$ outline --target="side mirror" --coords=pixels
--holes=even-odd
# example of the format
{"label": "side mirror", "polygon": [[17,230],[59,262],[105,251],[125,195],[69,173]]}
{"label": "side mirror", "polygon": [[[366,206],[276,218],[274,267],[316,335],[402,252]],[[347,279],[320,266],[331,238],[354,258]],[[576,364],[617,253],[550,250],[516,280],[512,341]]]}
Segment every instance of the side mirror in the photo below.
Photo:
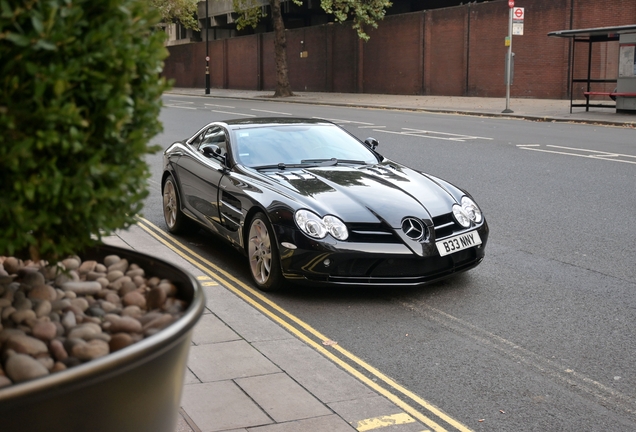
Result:
{"label": "side mirror", "polygon": [[370,137],[364,141],[365,145],[366,145],[373,150],[374,150],[378,147],[379,143],[377,139]]}
{"label": "side mirror", "polygon": [[202,152],[205,156],[209,157],[224,158],[223,150],[217,145],[213,144],[206,146],[202,148]]}

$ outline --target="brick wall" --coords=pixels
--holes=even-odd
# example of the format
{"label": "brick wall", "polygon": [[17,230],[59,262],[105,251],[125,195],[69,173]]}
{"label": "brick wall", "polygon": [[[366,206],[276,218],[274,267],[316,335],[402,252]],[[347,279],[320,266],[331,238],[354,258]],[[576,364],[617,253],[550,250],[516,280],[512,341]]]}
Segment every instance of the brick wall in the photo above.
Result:
{"label": "brick wall", "polygon": [[[370,42],[361,42],[349,24],[332,24],[287,30],[287,52],[290,82],[295,91],[321,91],[402,94],[465,95],[471,96],[503,97],[507,88],[504,83],[506,47],[503,42],[508,33],[508,6],[506,0],[496,0],[490,2],[390,16],[380,22],[378,28],[369,30]],[[552,98],[568,98],[570,65],[568,61],[573,45],[569,39],[546,37],[550,31],[636,24],[636,0],[516,0],[514,5],[525,9],[524,32],[523,36],[513,36],[513,51],[515,55],[515,72],[511,97]],[[273,90],[277,84],[274,58],[273,33],[209,41],[211,87]],[[205,42],[169,47],[170,56],[166,62],[164,75],[174,79],[177,87],[204,87]],[[592,78],[615,79],[617,75],[618,43],[595,43],[593,47]],[[587,44],[577,43],[575,49],[574,75],[584,79],[587,74]],[[594,90],[613,90],[615,84],[596,84]],[[574,87],[574,98],[582,97],[581,83]]]}
{"label": "brick wall", "polygon": [[425,93],[435,95],[452,95],[461,96],[466,94],[466,83],[468,52],[467,47],[468,15],[469,7],[432,10],[426,14],[425,54],[426,59],[425,68]]}

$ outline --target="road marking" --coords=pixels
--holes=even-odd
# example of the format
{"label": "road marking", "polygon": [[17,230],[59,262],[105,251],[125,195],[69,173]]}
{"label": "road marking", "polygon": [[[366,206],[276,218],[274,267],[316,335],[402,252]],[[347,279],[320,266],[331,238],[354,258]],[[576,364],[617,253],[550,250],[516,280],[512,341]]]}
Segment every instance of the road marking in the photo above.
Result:
{"label": "road marking", "polygon": [[414,129],[408,128],[403,128],[403,131],[397,131],[374,129],[374,131],[387,133],[407,136],[411,136],[423,138],[442,140],[462,142],[470,140],[493,140],[493,138],[457,134],[435,131]]}
{"label": "road marking", "polygon": [[210,110],[213,112],[227,114],[243,116],[250,117],[256,117],[256,115],[251,114],[247,114],[241,113],[231,112],[216,110]]}
{"label": "road marking", "polygon": [[194,110],[198,109],[196,107],[184,106],[182,105],[186,104],[191,105],[195,103],[193,102],[185,101],[173,100],[169,100],[168,103],[164,104],[165,107],[175,108],[186,109]]}
{"label": "road marking", "polygon": [[312,117],[315,119],[320,119],[329,121],[334,123],[341,124],[358,124],[370,126],[373,126],[373,123],[362,122],[358,121],[339,119],[330,119],[319,117]]}
{"label": "road marking", "polygon": [[[409,398],[460,432],[472,432],[469,428],[449,416],[441,410],[410,391],[342,347],[338,344],[324,345],[312,339],[289,322],[291,321],[321,341],[326,341],[331,339],[265,297],[259,292],[243,283],[231,274],[204,258],[164,232],[151,222],[141,217],[137,217],[138,226],[187,261],[220,283],[227,289],[231,291],[294,335],[376,392],[385,397],[414,418],[425,424],[436,432],[448,432],[445,428],[404,401],[399,397],[362,373],[357,368],[344,361],[330,350],[336,351],[387,384],[398,392]],[[273,311],[267,309],[264,305],[269,306]],[[256,298],[250,297],[247,293]],[[175,244],[179,245],[178,249]]]}
{"label": "road marking", "polygon": [[602,151],[553,145],[545,145],[546,150],[539,144],[525,144],[516,146],[520,149],[571,156],[600,160],[633,164],[636,164],[636,156],[632,155],[616,153],[611,153]]}
{"label": "road marking", "polygon": [[204,275],[201,275],[196,277],[199,282],[202,286],[218,286],[219,284],[208,276]]}
{"label": "road marking", "polygon": [[386,128],[386,126],[379,126],[373,125],[371,126],[358,126],[359,129],[376,128]]}
{"label": "road marking", "polygon": [[381,428],[392,426],[413,423],[417,421],[405,413],[398,413],[400,414],[389,415],[366,419],[358,421],[356,428],[358,432],[364,432]]}
{"label": "road marking", "polygon": [[283,115],[291,116],[294,114],[289,113],[273,111],[263,110],[255,109],[251,109],[251,111],[261,112],[265,113]]}
{"label": "road marking", "polygon": [[234,106],[220,105],[216,104],[204,103],[204,106],[209,107],[215,107],[224,108],[235,109],[235,107]]}

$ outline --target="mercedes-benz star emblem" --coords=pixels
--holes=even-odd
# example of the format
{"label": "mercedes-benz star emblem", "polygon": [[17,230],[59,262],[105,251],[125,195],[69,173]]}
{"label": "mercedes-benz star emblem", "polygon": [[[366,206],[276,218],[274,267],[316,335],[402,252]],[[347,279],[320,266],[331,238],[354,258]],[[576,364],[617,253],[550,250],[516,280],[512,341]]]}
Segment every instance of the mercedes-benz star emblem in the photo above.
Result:
{"label": "mercedes-benz star emblem", "polygon": [[402,229],[406,235],[410,238],[414,240],[419,240],[423,237],[425,232],[425,228],[421,221],[415,218],[407,217],[402,222]]}

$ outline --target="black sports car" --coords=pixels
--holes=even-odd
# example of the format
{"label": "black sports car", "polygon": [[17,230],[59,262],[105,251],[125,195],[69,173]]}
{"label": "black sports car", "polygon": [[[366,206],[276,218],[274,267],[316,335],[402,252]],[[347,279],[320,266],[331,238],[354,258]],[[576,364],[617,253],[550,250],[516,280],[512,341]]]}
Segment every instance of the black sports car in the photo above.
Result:
{"label": "black sports car", "polygon": [[481,211],[468,193],[442,180],[384,158],[377,151],[378,142],[372,138],[362,142],[337,125],[323,120],[279,118],[261,118],[210,123],[186,140],[175,143],[165,150],[162,183],[164,217],[169,231],[177,234],[194,224],[216,233],[248,256],[252,279],[261,290],[274,290],[288,281],[338,285],[418,285],[437,280],[474,267],[482,261],[489,230]]}

